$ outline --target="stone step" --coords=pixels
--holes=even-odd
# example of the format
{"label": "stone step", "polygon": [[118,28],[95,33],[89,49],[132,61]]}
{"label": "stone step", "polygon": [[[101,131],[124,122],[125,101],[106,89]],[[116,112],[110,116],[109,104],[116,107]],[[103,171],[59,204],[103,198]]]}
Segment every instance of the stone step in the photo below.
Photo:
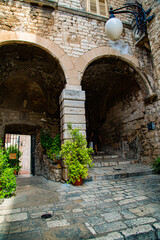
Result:
{"label": "stone step", "polygon": [[96,168],[104,167],[115,166],[129,164],[136,164],[140,162],[136,159],[121,159],[117,158],[119,159],[98,159],[94,160],[96,159],[93,160],[94,166]]}
{"label": "stone step", "polygon": [[103,180],[120,179],[125,178],[138,176],[149,175],[153,174],[153,171],[150,166],[141,164],[124,164],[117,166],[113,166],[97,168],[93,168],[89,169],[89,175],[85,181],[96,181]]}
{"label": "stone step", "polygon": [[99,154],[98,155],[94,155],[93,158],[95,160],[106,159],[104,160],[111,159],[118,159],[119,157],[119,155],[111,155],[101,154],[103,155]]}

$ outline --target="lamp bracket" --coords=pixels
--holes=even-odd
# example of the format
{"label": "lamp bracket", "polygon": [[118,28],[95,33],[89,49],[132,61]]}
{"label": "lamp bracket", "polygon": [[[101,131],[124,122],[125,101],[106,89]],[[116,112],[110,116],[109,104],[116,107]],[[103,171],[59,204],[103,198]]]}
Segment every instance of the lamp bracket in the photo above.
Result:
{"label": "lamp bracket", "polygon": [[[110,15],[110,19],[111,18],[115,17],[114,14],[128,13],[134,15],[134,17],[133,21],[136,21],[137,29],[138,30],[137,33],[141,32],[141,34],[146,33],[147,31],[147,20],[148,22],[150,21],[154,18],[155,14],[147,18],[147,16],[151,11],[153,9],[149,8],[146,12],[140,4],[130,3],[126,4],[124,6],[113,10],[112,6],[109,11]],[[136,11],[128,10],[125,8],[129,8],[132,7],[139,9]]]}

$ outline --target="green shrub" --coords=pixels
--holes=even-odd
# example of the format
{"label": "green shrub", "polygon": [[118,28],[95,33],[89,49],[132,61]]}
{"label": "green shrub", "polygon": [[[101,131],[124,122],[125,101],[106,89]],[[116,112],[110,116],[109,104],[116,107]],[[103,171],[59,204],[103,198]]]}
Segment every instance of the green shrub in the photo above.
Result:
{"label": "green shrub", "polygon": [[3,171],[3,170],[9,166],[8,161],[7,155],[4,153],[3,144],[1,138],[0,140],[0,175]]}
{"label": "green shrub", "polygon": [[160,173],[160,157],[157,157],[156,159],[155,157],[151,165],[152,169],[157,173]]}
{"label": "green shrub", "polygon": [[60,134],[57,134],[55,138],[54,139],[51,137],[51,133],[49,129],[46,130],[42,129],[41,132],[40,136],[41,140],[41,145],[44,149],[48,157],[54,161],[59,159],[60,157],[61,144],[60,139]]}
{"label": "green shrub", "polygon": [[61,144],[60,139],[60,134],[58,134],[53,140],[51,147],[46,151],[48,157],[53,160],[57,159],[57,161],[60,157]]}
{"label": "green shrub", "polygon": [[0,192],[0,198],[9,197],[10,197],[13,192],[16,191],[16,178],[14,174],[13,173],[14,169],[12,168],[8,168],[8,167],[4,169],[0,176],[0,186],[2,189]]}
{"label": "green shrub", "polygon": [[2,198],[10,196],[16,189],[16,177],[14,175],[14,169],[9,166],[7,154],[5,152],[3,147],[2,146],[2,142],[0,139],[0,188],[3,188],[0,191],[0,198]]}
{"label": "green shrub", "polygon": [[93,160],[91,156],[91,153],[93,153],[93,149],[87,147],[87,142],[84,136],[79,131],[79,129],[72,129],[72,127],[71,123],[68,123],[68,130],[69,130],[72,137],[72,139],[71,141],[67,140],[64,144],[62,144],[61,156],[62,155],[67,166],[69,171],[68,176],[69,174],[69,182],[75,183],[76,179],[79,179],[80,177],[83,179],[87,177],[88,175],[88,167],[90,167],[94,166],[92,163]]}
{"label": "green shrub", "polygon": [[51,136],[51,133],[49,129],[44,130],[46,129],[41,129],[40,137],[41,141],[41,144],[42,148],[46,149],[44,150],[49,150],[51,148],[53,140]]}
{"label": "green shrub", "polygon": [[[20,169],[21,168],[20,164],[20,160],[18,159],[22,156],[22,152],[19,150],[18,149],[17,145],[13,146],[12,145],[5,150],[6,157],[7,155],[8,163],[10,168],[14,168],[18,173]],[[16,159],[9,159],[9,154],[12,153],[16,153]]]}

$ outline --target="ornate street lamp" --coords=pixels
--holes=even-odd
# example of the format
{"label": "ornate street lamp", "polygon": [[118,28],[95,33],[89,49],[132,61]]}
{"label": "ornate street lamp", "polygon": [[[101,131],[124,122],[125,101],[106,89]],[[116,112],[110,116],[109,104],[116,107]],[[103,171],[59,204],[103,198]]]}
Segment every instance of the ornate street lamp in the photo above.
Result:
{"label": "ornate street lamp", "polygon": [[[151,8],[146,11],[143,8],[140,4],[132,3],[128,3],[130,4],[125,4],[123,7],[113,10],[112,6],[109,11],[110,15],[110,17],[108,21],[106,22],[105,29],[107,35],[112,41],[118,40],[121,35],[123,30],[123,26],[121,20],[120,20],[114,16],[114,14],[129,13],[135,16],[133,20],[136,24],[136,30],[135,34],[138,35],[142,35],[142,34],[147,32],[147,22],[152,20],[154,18],[155,14],[151,15],[153,16],[147,17],[151,10]],[[131,8],[131,7],[137,9],[137,11],[133,11],[129,10]],[[128,9],[126,8],[130,8]]]}

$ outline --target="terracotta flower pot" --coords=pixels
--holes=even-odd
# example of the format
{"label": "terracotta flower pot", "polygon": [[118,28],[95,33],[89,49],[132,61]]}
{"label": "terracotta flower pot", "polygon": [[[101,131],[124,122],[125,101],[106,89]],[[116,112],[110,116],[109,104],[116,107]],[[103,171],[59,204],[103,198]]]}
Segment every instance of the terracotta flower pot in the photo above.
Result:
{"label": "terracotta flower pot", "polygon": [[14,175],[18,175],[18,171],[16,170],[14,170]]}
{"label": "terracotta flower pot", "polygon": [[77,179],[76,180],[73,184],[74,186],[78,186],[82,185],[83,181],[84,180],[80,177],[81,178]]}

